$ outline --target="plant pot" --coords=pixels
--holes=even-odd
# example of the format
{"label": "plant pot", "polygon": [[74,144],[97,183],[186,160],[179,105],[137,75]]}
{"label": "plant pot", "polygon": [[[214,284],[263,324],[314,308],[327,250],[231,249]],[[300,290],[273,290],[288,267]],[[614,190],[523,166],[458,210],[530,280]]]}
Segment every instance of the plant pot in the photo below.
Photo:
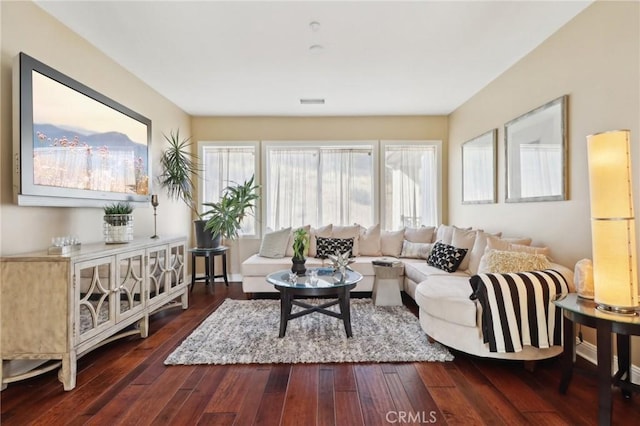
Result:
{"label": "plant pot", "polygon": [[104,221],[103,227],[105,244],[114,244],[127,243],[133,240],[133,214],[110,214],[103,217]]}
{"label": "plant pot", "polygon": [[306,268],[305,265],[306,259],[304,258],[301,259],[297,258],[292,258],[292,266],[291,271],[295,273],[299,276],[304,276],[306,272]]}
{"label": "plant pot", "polygon": [[215,234],[210,230],[205,230],[206,220],[195,220],[194,222],[196,238],[196,243],[198,248],[215,248],[219,246],[221,242],[221,238],[219,234]]}

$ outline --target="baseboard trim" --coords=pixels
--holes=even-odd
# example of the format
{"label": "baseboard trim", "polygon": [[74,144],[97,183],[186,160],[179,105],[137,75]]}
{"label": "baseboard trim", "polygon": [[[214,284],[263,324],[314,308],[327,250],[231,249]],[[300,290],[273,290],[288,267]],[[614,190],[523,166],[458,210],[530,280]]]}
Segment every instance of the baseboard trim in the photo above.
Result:
{"label": "baseboard trim", "polygon": [[[597,346],[593,344],[586,341],[580,342],[579,339],[576,339],[576,354],[581,356],[583,358],[595,365],[597,365]],[[631,370],[631,378],[632,382],[637,383],[640,381],[640,367],[632,363]],[[612,362],[612,371],[617,371],[617,356],[614,356]]]}

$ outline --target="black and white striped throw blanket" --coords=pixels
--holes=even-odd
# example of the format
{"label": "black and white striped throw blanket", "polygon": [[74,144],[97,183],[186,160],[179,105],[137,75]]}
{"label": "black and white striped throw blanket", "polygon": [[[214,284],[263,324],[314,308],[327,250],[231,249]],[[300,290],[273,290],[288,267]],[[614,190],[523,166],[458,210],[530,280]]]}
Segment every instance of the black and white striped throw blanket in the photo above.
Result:
{"label": "black and white striped throw blanket", "polygon": [[522,351],[523,345],[545,348],[561,344],[561,309],[555,307],[552,301],[570,292],[565,278],[556,270],[549,270],[500,274],[479,274],[471,277],[470,282],[473,292],[470,298],[479,302],[482,307],[482,330],[485,343],[489,344],[490,351],[502,353]]}

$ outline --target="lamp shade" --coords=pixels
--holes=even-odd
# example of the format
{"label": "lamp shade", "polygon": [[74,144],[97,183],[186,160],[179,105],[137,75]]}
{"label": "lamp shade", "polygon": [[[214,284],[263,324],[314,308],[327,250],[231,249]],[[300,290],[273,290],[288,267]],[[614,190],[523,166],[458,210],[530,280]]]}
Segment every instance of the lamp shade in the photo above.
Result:
{"label": "lamp shade", "polygon": [[592,233],[593,266],[595,302],[606,309],[623,312],[635,310],[638,306],[638,284],[636,254],[635,227],[633,204],[630,146],[630,131],[622,130],[588,136],[588,153]]}

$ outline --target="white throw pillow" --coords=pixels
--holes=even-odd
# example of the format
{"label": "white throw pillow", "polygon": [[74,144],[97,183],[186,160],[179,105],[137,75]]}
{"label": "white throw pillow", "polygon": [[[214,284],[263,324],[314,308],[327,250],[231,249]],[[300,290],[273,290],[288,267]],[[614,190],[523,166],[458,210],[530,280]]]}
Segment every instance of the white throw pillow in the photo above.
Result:
{"label": "white throw pillow", "polygon": [[470,260],[470,253],[475,241],[477,232],[474,230],[465,230],[454,227],[453,232],[452,238],[451,245],[457,248],[468,249],[462,261],[458,267],[459,270],[464,271],[468,269]]}
{"label": "white throw pillow", "polygon": [[487,248],[504,251],[508,251],[521,252],[535,254],[541,254],[547,256],[550,260],[550,249],[547,247],[540,247],[530,246],[531,239],[519,239],[506,240],[493,237],[489,237],[487,240]]}
{"label": "white throw pillow", "polygon": [[278,231],[266,233],[262,239],[259,252],[259,256],[270,258],[284,258],[286,254],[288,244],[290,236],[291,228],[286,228]]}
{"label": "white throw pillow", "polygon": [[417,243],[406,240],[404,240],[402,250],[400,257],[405,258],[413,258],[428,259],[429,256],[433,247],[434,243]]}
{"label": "white throw pillow", "polygon": [[410,227],[405,228],[404,239],[410,242],[419,243],[432,243],[435,231],[435,227],[431,227],[409,228]]}
{"label": "white throw pillow", "polygon": [[381,247],[382,255],[387,256],[399,257],[401,254],[403,245],[404,237],[404,229],[396,231],[381,231]]}
{"label": "white throw pillow", "polygon": [[483,255],[478,269],[478,273],[511,273],[549,269],[550,263],[546,256],[539,254],[535,254],[520,252],[513,252],[490,249]]}
{"label": "white throw pillow", "polygon": [[364,256],[381,256],[380,230],[380,226],[381,225],[377,224],[367,229],[367,228],[360,226],[359,239],[359,255]]}

